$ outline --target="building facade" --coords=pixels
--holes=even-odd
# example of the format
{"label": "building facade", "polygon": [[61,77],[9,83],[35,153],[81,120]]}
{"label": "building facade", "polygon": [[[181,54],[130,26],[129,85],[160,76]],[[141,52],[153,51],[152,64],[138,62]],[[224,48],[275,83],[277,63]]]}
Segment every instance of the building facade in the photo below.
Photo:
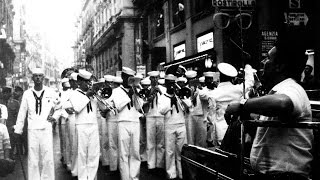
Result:
{"label": "building facade", "polygon": [[14,8],[11,0],[0,0],[0,27],[1,31],[0,40],[0,86],[11,86],[12,82],[13,68],[15,56],[14,48],[13,35],[13,28]]}
{"label": "building facade", "polygon": [[[79,32],[79,36],[74,48],[77,61],[77,65],[85,65],[93,70],[94,75],[99,78],[106,74],[111,74],[115,75],[121,70],[122,66],[126,66],[135,70],[139,69],[142,65],[141,53],[140,49],[135,46],[141,39],[141,29],[138,22],[140,20],[136,14],[136,10],[131,1],[123,0],[87,0],[84,4],[81,15],[78,22]],[[141,74],[146,72],[142,70]]]}

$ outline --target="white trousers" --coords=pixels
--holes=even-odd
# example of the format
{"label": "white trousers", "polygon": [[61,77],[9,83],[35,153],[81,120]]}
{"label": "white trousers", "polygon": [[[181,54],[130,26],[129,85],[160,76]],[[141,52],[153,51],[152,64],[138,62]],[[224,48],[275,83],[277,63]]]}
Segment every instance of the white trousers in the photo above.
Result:
{"label": "white trousers", "polygon": [[[51,126],[45,129],[37,130],[29,129],[28,132],[28,179],[31,180],[55,180],[54,168],[53,147],[53,139],[52,128]],[[41,170],[39,166],[39,165],[39,163],[42,168]]]}
{"label": "white trousers", "polygon": [[71,143],[70,141],[71,147],[71,170],[72,176],[77,176],[78,174],[77,158],[78,156],[78,137],[76,127],[75,121],[75,117],[73,116],[69,116],[69,123],[70,133],[71,139],[70,137]]}
{"label": "white trousers", "polygon": [[71,156],[72,152],[71,145],[71,140],[70,129],[70,125],[68,121],[67,121],[65,125],[65,143],[66,159],[66,163],[68,170],[71,170]]}
{"label": "white trousers", "polygon": [[140,123],[138,122],[127,122],[121,121],[118,123],[119,135],[119,155],[120,157],[119,166],[121,177],[122,180],[138,180],[139,178],[141,161],[139,152],[140,148],[139,140],[140,138]]}
{"label": "white trousers", "polygon": [[147,137],[147,149],[148,163],[148,167],[149,169],[160,168],[164,168],[164,163],[165,147],[164,126],[164,117],[147,116],[146,124],[147,128],[146,127]]}
{"label": "white trousers", "polygon": [[108,126],[108,138],[109,136],[108,147],[110,147],[106,150],[108,150],[108,155],[110,159],[110,171],[116,171],[118,168],[119,159],[118,142],[118,122],[114,121],[109,121],[107,122]]}
{"label": "white trousers", "polygon": [[181,180],[182,178],[181,155],[181,153],[183,145],[187,143],[186,127],[184,123],[182,124],[173,124],[165,125],[165,144],[166,148],[165,152],[166,164],[166,169],[167,175],[169,179],[173,179],[179,177]]}
{"label": "white trousers", "polygon": [[66,143],[65,139],[66,133],[66,128],[65,124],[60,124],[60,128],[58,129],[62,132],[58,133],[60,134],[60,143],[61,155],[63,158],[63,164],[66,164]]}
{"label": "white trousers", "polygon": [[187,132],[188,144],[190,144],[202,147],[206,147],[207,133],[207,124],[205,120],[203,115],[191,115],[187,120]]}
{"label": "white trousers", "polygon": [[100,149],[99,142],[99,138],[98,125],[96,124],[78,124],[76,125],[78,136],[78,179],[81,180],[91,180],[95,179],[97,172],[99,164]]}
{"label": "white trousers", "polygon": [[98,116],[99,120],[98,119],[99,126],[99,130],[100,146],[100,150],[101,152],[100,157],[102,165],[103,166],[108,166],[110,164],[109,159],[108,148],[109,150],[108,137],[108,127],[106,119],[102,117],[100,115]]}

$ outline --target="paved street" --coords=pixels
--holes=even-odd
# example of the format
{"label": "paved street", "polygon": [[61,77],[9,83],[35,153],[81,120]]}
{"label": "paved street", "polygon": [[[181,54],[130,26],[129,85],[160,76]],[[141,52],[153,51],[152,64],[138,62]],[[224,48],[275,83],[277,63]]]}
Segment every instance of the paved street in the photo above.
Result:
{"label": "paved street", "polygon": [[[57,127],[55,132],[54,130],[54,154],[55,170],[56,180],[72,180],[71,174],[63,167],[60,161],[61,154],[60,153],[60,146],[58,129]],[[140,180],[161,180],[165,179],[164,172],[160,175],[155,173],[148,173],[147,167],[145,162],[141,166]],[[24,180],[23,176],[23,172],[21,166],[21,164],[18,157],[17,156],[16,161],[15,171],[11,174],[4,178],[0,178],[0,180]],[[120,179],[119,174],[115,173],[111,173],[104,168],[100,166],[98,172],[98,180],[102,180],[106,179],[111,180],[116,180]],[[27,174],[27,157],[26,155],[22,155],[22,160],[25,171]]]}

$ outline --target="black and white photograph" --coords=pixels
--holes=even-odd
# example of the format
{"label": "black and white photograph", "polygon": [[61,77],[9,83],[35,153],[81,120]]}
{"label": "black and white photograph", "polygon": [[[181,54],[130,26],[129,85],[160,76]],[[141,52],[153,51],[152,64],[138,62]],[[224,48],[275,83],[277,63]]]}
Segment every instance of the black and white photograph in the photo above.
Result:
{"label": "black and white photograph", "polygon": [[316,0],[0,0],[0,180],[320,180],[320,1]]}

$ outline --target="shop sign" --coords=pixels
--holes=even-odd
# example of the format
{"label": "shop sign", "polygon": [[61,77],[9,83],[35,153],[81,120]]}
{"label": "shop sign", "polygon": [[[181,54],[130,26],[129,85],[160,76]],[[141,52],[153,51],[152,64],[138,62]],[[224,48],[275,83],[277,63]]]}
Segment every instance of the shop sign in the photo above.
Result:
{"label": "shop sign", "polygon": [[174,47],[174,60],[177,60],[185,57],[186,56],[185,51],[185,43],[181,44],[177,46]]}
{"label": "shop sign", "polygon": [[291,12],[289,13],[288,14],[288,19],[291,25],[296,26],[302,25],[306,25],[308,21],[308,18],[306,14],[304,13],[300,13],[302,12],[296,13]]}
{"label": "shop sign", "polygon": [[270,49],[274,46],[276,41],[278,37],[278,32],[273,30],[262,30],[261,33],[261,51],[262,59],[268,56],[267,55],[267,54]]}
{"label": "shop sign", "polygon": [[206,50],[211,49],[214,47],[213,32],[209,32],[211,33],[208,33],[197,38],[197,48],[198,52],[202,52]]}
{"label": "shop sign", "polygon": [[256,1],[254,0],[213,0],[212,3],[214,7],[225,8],[233,8],[244,7],[251,8],[255,7],[256,3]]}

